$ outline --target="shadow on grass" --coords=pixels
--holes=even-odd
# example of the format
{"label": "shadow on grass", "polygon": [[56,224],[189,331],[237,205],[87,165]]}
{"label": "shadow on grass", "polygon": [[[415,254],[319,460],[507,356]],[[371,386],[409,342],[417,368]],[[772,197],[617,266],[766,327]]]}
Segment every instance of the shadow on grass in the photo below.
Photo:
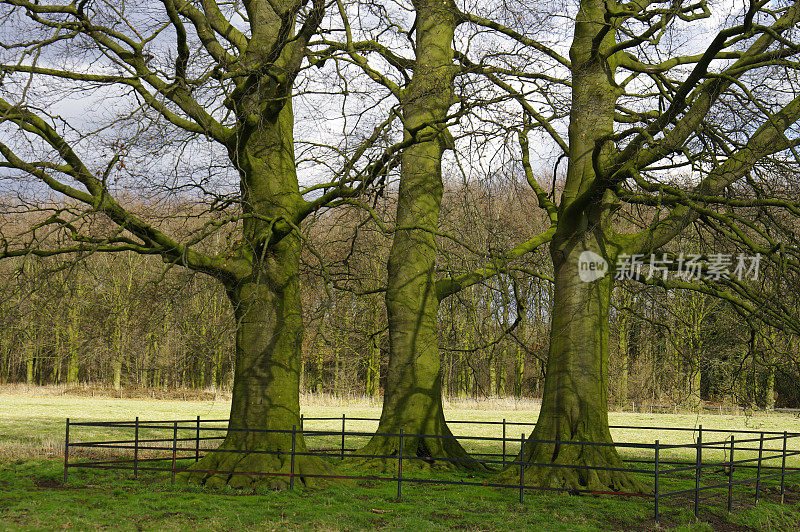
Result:
{"label": "shadow on grass", "polygon": [[[402,501],[396,500],[396,482],[363,479],[314,491],[245,491],[226,489],[214,491],[200,487],[170,486],[169,474],[143,472],[134,480],[130,471],[74,469],[64,485],[62,463],[51,461],[33,460],[0,463],[0,529],[49,529],[65,526],[82,529],[187,529],[208,530],[254,528],[349,530],[395,529],[442,530],[461,528],[480,530],[654,530],[652,500],[609,496],[575,496],[527,491],[523,505],[519,505],[515,490],[474,486],[419,485],[404,481]],[[662,501],[662,529],[689,530],[790,530],[800,528],[800,486],[790,482],[786,506],[774,502],[779,493],[776,483],[766,481],[760,504],[753,504],[753,486],[742,486],[735,491],[735,512],[727,515],[722,492],[702,501],[700,523],[694,522],[689,495]],[[451,472],[420,469],[407,472],[418,478],[458,481],[483,481],[492,473]],[[682,489],[693,485],[693,478],[674,478],[664,489]],[[364,473],[342,463],[341,472],[354,475]],[[709,483],[718,480],[709,474]]]}

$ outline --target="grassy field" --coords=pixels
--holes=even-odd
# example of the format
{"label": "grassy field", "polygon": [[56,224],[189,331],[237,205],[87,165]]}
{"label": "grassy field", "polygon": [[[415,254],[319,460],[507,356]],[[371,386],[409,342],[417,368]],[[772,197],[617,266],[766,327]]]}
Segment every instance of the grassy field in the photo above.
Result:
{"label": "grassy field", "polygon": [[[417,485],[404,485],[403,501],[395,501],[395,484],[365,481],[310,492],[278,493],[212,492],[197,488],[172,487],[164,474],[141,475],[137,481],[124,471],[72,470],[66,486],[61,482],[65,417],[76,421],[131,420],[137,416],[149,419],[225,419],[230,404],[226,401],[183,401],[49,395],[0,389],[0,529],[104,528],[141,529],[233,529],[237,528],[355,530],[382,528],[400,529],[559,530],[653,530],[652,501],[647,499],[527,494],[525,504],[519,505],[515,490]],[[789,505],[775,505],[775,482],[766,483],[766,500],[754,507],[752,485],[736,488],[737,510],[728,516],[721,499],[703,505],[700,522],[695,523],[687,497],[664,501],[662,526],[678,530],[792,530],[800,528],[800,475],[790,480]],[[694,428],[703,424],[705,441],[727,437],[709,432],[713,428],[782,431],[800,431],[800,419],[787,415],[733,416],[611,413],[611,423],[617,425]],[[454,420],[534,422],[538,408],[534,402],[486,401],[449,403],[447,417]],[[367,401],[306,398],[302,409],[306,417],[378,417],[380,407]],[[631,442],[691,443],[694,433],[659,430],[615,429],[615,440]],[[500,426],[454,424],[455,434],[501,436]],[[70,433],[72,442],[112,436],[109,430],[75,426]],[[340,429],[341,421],[306,421],[305,429]],[[347,420],[347,431],[374,431],[375,422]],[[666,489],[692,487],[689,474],[666,481]],[[687,460],[694,456],[689,448],[662,455],[662,460]],[[473,452],[499,451],[498,445],[467,445]],[[429,472],[425,474],[455,480],[464,479],[464,474]],[[530,428],[508,425],[508,437],[518,437]],[[311,447],[338,445],[337,440],[310,442]],[[724,481],[721,470],[708,473],[709,481]],[[348,436],[347,447],[357,447],[362,441]],[[516,452],[520,445],[509,443],[508,454]],[[640,455],[620,449],[627,459]],[[478,475],[466,480],[488,479],[489,475]],[[357,473],[351,466],[343,465],[344,472]],[[800,459],[793,457],[791,465],[800,466]]]}

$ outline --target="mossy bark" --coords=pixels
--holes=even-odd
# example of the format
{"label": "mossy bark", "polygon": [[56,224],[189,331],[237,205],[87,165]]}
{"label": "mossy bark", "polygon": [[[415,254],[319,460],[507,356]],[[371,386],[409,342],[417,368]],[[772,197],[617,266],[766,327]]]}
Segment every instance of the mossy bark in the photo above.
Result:
{"label": "mossy bark", "polygon": [[[287,39],[277,59],[273,55],[275,44],[286,36],[284,22],[293,18],[294,1],[278,0],[269,4],[248,5],[252,34],[248,47],[240,57],[241,75],[226,103],[236,114],[240,126],[227,146],[230,159],[239,172],[243,220],[242,244],[230,260],[247,265],[230,270],[234,274],[222,279],[233,307],[236,323],[235,365],[231,409],[227,435],[217,450],[208,453],[180,478],[214,487],[226,485],[239,488],[261,485],[277,488],[288,487],[291,460],[292,428],[300,429],[299,389],[303,327],[299,282],[299,264],[302,240],[295,227],[306,205],[299,191],[295,162],[291,92],[291,80],[300,67],[302,39]],[[295,484],[316,485],[327,481],[301,475],[322,475],[331,473],[334,467],[317,456],[295,456],[295,474],[301,476]],[[308,451],[302,433],[295,433],[295,449],[299,454]]]}
{"label": "mossy bark", "polygon": [[[265,122],[255,131],[250,132],[234,157],[240,164],[247,210],[258,215],[246,219],[244,225],[245,239],[255,248],[267,239],[259,255],[254,254],[252,270],[248,276],[228,283],[227,288],[237,323],[235,370],[228,435],[218,449],[208,454],[192,468],[199,471],[185,474],[185,479],[213,486],[247,487],[257,483],[276,488],[289,486],[289,476],[290,468],[290,456],[282,453],[290,453],[292,437],[290,433],[247,432],[268,430],[291,431],[293,427],[300,428],[299,405],[300,357],[303,329],[299,282],[300,237],[293,232],[274,243],[269,243],[269,229],[262,221],[282,216],[290,219],[301,202],[295,170],[292,132],[293,122],[291,105],[287,102],[274,122]],[[329,474],[333,466],[319,458],[310,456],[295,456],[295,474]],[[308,451],[304,439],[298,432],[295,437],[295,450],[300,453]],[[300,477],[306,486],[320,483],[318,479]],[[242,473],[271,473],[277,476],[256,476]],[[216,470],[222,473],[208,473],[203,470]]]}
{"label": "mossy bark", "polygon": [[[296,268],[291,267],[299,253],[299,244],[296,240],[273,253],[253,282],[242,283],[234,288],[230,295],[237,321],[235,374],[228,435],[218,449],[208,454],[191,469],[199,470],[185,475],[186,479],[214,487],[226,485],[242,488],[260,483],[276,489],[288,486],[291,461],[290,454],[292,446],[292,434],[284,432],[258,432],[266,430],[289,431],[300,428],[299,406],[300,352],[302,332],[302,321]],[[303,474],[318,475],[332,473],[332,466],[320,458],[308,456],[296,456],[294,472],[306,486],[326,482],[313,477],[303,478]],[[295,451],[304,454],[308,449],[300,432],[295,434]],[[257,476],[243,473],[268,473],[276,476]],[[222,473],[209,473],[202,470],[216,470]]]}
{"label": "mossy bark", "polygon": [[[612,192],[608,190],[600,197],[586,195],[608,163],[615,147],[608,139],[613,135],[614,107],[621,90],[614,83],[615,57],[604,52],[614,45],[615,28],[608,28],[607,4],[601,0],[583,0],[576,19],[574,39],[570,51],[572,75],[572,104],[569,129],[569,163],[559,211],[558,227],[550,246],[554,272],[554,290],[547,370],[540,413],[524,457],[528,461],[551,466],[530,466],[526,474],[526,483],[575,490],[642,492],[646,488],[627,472],[590,469],[586,467],[624,468],[621,459],[613,444],[608,422],[609,310],[613,273],[594,279],[580,275],[581,255],[587,251],[613,265],[623,245],[610,228],[610,218],[618,204]],[[518,469],[513,467],[499,475],[518,479]]]}
{"label": "mossy bark", "polygon": [[442,198],[442,156],[450,138],[443,122],[453,101],[453,77],[455,73],[452,44],[456,23],[456,10],[451,1],[414,1],[417,14],[416,62],[412,80],[404,92],[403,116],[406,135],[415,134],[421,140],[405,149],[401,160],[401,176],[396,219],[397,226],[389,256],[386,300],[389,331],[389,357],[383,407],[377,432],[363,450],[362,454],[393,455],[398,452],[399,438],[380,434],[398,434],[401,428],[406,434],[429,435],[433,438],[409,437],[404,440],[404,454],[429,458],[432,462],[444,458],[465,462],[437,462],[445,466],[476,467],[475,463],[452,436],[443,414],[437,319],[439,303],[435,288],[436,234]]}
{"label": "mossy bark", "polygon": [[[584,242],[577,241],[570,245],[571,251],[556,265],[554,302],[547,372],[540,415],[526,450],[525,460],[535,463],[551,464],[557,467],[531,466],[526,472],[527,483],[532,484],[578,490],[618,490],[632,492],[644,491],[644,487],[627,473],[584,469],[585,465],[614,468],[625,467],[613,445],[607,416],[609,336],[608,313],[612,281],[607,277],[593,282],[583,282],[578,275],[578,257],[581,251],[593,248]],[[550,443],[536,440],[581,442],[576,444]],[[517,475],[515,467],[504,474]]]}

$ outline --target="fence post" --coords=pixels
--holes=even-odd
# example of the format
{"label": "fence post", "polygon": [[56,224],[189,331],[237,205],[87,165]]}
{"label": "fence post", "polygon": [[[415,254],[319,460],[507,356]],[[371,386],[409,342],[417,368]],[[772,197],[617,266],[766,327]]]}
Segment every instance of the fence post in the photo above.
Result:
{"label": "fence post", "polygon": [[699,507],[700,481],[702,458],[702,426],[700,424],[696,444],[696,457],[695,480],[694,507],[694,512],[695,518],[699,518]]}
{"label": "fence post", "polygon": [[397,490],[397,498],[398,502],[401,498],[402,494],[401,488],[402,476],[403,446],[403,431],[402,427],[399,431],[399,437],[398,460],[398,467]]}
{"label": "fence post", "polygon": [[296,427],[294,424],[292,428],[291,445],[290,468],[290,489],[294,489],[294,479],[295,463],[296,441]]}
{"label": "fence post", "polygon": [[660,459],[660,455],[659,440],[655,440],[654,472],[654,514],[655,522],[658,523],[659,521],[659,487]]}
{"label": "fence post", "polygon": [[139,418],[138,415],[135,419],[134,449],[134,461],[133,470],[134,478],[137,478],[138,474],[138,464],[139,430]]}
{"label": "fence post", "polygon": [[762,463],[763,449],[764,437],[764,433],[761,431],[759,441],[759,449],[758,458],[757,473],[755,491],[755,501],[756,505],[759,501],[760,487],[760,482]]}
{"label": "fence post", "polygon": [[342,413],[342,424],[341,445],[341,457],[342,461],[344,459],[345,443],[345,431],[346,415]]}
{"label": "fence post", "polygon": [[734,461],[734,456],[735,440],[734,435],[731,435],[730,450],[730,463],[729,467],[728,480],[728,513],[732,512],[733,494],[733,483]]}
{"label": "fence post", "polygon": [[304,428],[304,415],[302,412],[300,415],[300,431],[303,432]]}
{"label": "fence post", "polygon": [[506,458],[506,420],[507,419],[503,418],[502,423],[502,464],[505,468]]}
{"label": "fence post", "polygon": [[64,461],[64,465],[63,482],[65,483],[67,482],[68,470],[69,442],[69,434],[70,422],[69,418],[66,418],[65,433],[65,440]]}
{"label": "fence post", "polygon": [[198,414],[196,421],[196,430],[195,453],[195,462],[199,461],[200,438],[200,417]]}
{"label": "fence post", "polygon": [[780,488],[781,500],[781,504],[785,503],[784,502],[785,496],[785,482],[786,460],[787,436],[787,431],[784,431],[783,438],[782,454],[781,475],[781,483]]}
{"label": "fence post", "polygon": [[178,423],[176,420],[173,425],[172,457],[171,466],[171,483],[174,484],[175,478],[176,455],[177,443],[177,431]]}
{"label": "fence post", "polygon": [[525,452],[525,434],[523,433],[521,434],[520,465],[520,473],[519,496],[519,501],[522,505],[524,498],[524,480]]}

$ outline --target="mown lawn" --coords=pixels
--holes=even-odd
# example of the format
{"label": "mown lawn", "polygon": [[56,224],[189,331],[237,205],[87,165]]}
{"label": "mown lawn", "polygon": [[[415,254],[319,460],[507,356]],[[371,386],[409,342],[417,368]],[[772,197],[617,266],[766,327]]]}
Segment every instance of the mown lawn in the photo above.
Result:
{"label": "mown lawn", "polygon": [[[226,418],[227,402],[195,402],[0,395],[0,529],[20,530],[79,529],[196,529],[200,530],[275,529],[367,530],[371,529],[578,530],[655,530],[652,499],[525,493],[525,504],[519,505],[517,490],[480,487],[416,485],[404,484],[402,501],[396,501],[396,482],[352,481],[313,491],[244,493],[235,491],[211,492],[199,488],[172,486],[164,473],[141,474],[134,480],[129,472],[71,468],[68,483],[62,484],[62,465],[64,417],[79,421],[132,419],[137,415],[151,419]],[[777,482],[765,482],[761,503],[754,505],[752,484],[735,488],[735,511],[729,515],[725,509],[726,489],[703,493],[713,498],[702,502],[700,522],[694,520],[690,495],[662,501],[662,528],[673,530],[795,530],[800,528],[800,474],[788,480],[788,505],[777,505]],[[758,416],[754,417],[674,415],[611,414],[612,423],[661,426],[694,426],[799,431],[800,422],[793,416]],[[535,421],[536,412],[528,403],[516,408],[496,404],[491,408],[469,405],[448,411],[450,419]],[[380,407],[363,402],[304,406],[305,416],[377,417]],[[617,440],[651,442],[657,437],[663,443],[688,443],[693,435],[662,431],[619,430],[614,433]],[[490,481],[492,475],[418,471],[411,469],[406,474],[451,480]],[[501,427],[457,425],[456,434],[500,436]],[[662,489],[681,489],[693,486],[692,472],[665,479]],[[71,432],[72,441],[111,436],[107,429],[82,428]],[[374,430],[375,422],[348,421],[347,430]],[[723,482],[726,478],[722,469],[704,472],[705,482]],[[342,421],[308,422],[306,428],[340,428]],[[672,452],[671,460],[689,460],[692,450]],[[498,451],[487,443],[469,445],[474,451]],[[350,475],[362,473],[351,464],[339,468]],[[347,447],[359,445],[356,437],[348,437]],[[743,479],[755,473],[743,470],[736,477]],[[333,445],[335,441],[321,442],[311,446]],[[508,437],[520,432],[508,427]],[[509,455],[519,449],[509,444]]]}

